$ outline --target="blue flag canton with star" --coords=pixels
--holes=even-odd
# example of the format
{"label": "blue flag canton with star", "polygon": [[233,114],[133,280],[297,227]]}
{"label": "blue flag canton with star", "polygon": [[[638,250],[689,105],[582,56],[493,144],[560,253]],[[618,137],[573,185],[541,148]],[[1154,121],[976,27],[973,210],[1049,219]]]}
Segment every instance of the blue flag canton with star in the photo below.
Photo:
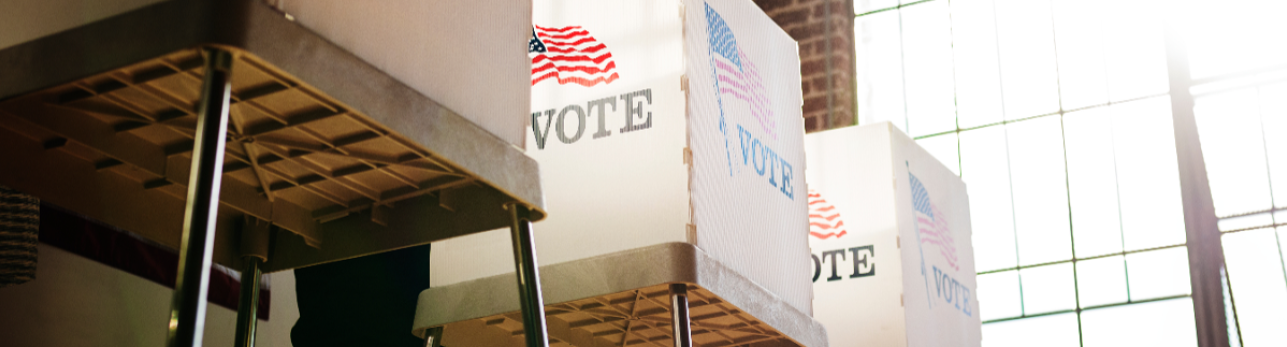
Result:
{"label": "blue flag canton with star", "polygon": [[731,62],[741,70],[742,68],[736,40],[731,30],[723,19],[721,15],[717,12],[707,3],[705,7],[706,16],[708,21],[708,29],[710,49]]}
{"label": "blue flag canton with star", "polygon": [[529,53],[546,53],[547,51],[545,44],[538,39],[533,28],[531,38],[529,41]]}
{"label": "blue flag canton with star", "polygon": [[911,191],[914,210],[923,213],[931,219],[935,218],[933,209],[929,195],[927,190],[920,180],[909,172]]}

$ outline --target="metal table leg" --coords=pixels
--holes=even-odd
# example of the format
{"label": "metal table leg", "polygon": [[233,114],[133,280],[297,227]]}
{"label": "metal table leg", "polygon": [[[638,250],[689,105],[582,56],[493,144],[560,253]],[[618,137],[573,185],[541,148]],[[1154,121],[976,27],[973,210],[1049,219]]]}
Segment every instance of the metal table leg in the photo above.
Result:
{"label": "metal table leg", "polygon": [[675,347],[692,347],[691,336],[691,325],[686,284],[680,283],[670,284],[670,296],[672,308],[672,321],[674,344]]}
{"label": "metal table leg", "polygon": [[262,260],[257,257],[246,257],[246,264],[241,275],[241,285],[237,321],[235,347],[254,347],[257,324],[257,308],[259,300],[261,269]]}
{"label": "metal table leg", "polygon": [[530,219],[530,210],[525,206],[517,204],[508,204],[506,208],[510,211],[511,219],[511,233],[519,287],[521,311],[523,320],[527,347],[548,347],[547,331],[535,251]]}
{"label": "metal table leg", "polygon": [[239,301],[235,340],[235,347],[254,347],[257,325],[257,309],[259,304],[260,282],[262,275],[261,267],[268,257],[271,232],[272,228],[270,223],[251,216],[244,216],[244,222],[239,234],[241,255],[245,263],[242,269]]}
{"label": "metal table leg", "polygon": [[441,347],[441,341],[443,334],[444,327],[438,327],[429,329],[426,333],[426,340],[425,347]]}
{"label": "metal table leg", "polygon": [[216,217],[218,206],[228,120],[228,109],[231,90],[230,77],[233,58],[231,52],[215,49],[207,49],[202,94],[197,113],[197,123],[186,205],[184,226],[181,243],[177,281],[173,297],[169,327],[168,346],[173,347],[201,346],[206,311],[209,275],[212,259]]}

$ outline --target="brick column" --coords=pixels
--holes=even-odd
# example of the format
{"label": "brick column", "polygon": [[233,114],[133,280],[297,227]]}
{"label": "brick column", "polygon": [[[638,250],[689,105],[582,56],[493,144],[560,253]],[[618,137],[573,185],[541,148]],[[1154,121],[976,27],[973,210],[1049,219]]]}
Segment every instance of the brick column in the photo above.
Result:
{"label": "brick column", "polygon": [[[754,0],[774,21],[799,43],[801,65],[803,102],[803,114],[806,132],[811,132],[853,125],[855,116],[853,45],[854,31],[853,0]],[[828,122],[828,96],[830,92],[831,116]],[[831,88],[828,92],[828,69],[831,73]],[[829,36],[827,25],[830,21]]]}

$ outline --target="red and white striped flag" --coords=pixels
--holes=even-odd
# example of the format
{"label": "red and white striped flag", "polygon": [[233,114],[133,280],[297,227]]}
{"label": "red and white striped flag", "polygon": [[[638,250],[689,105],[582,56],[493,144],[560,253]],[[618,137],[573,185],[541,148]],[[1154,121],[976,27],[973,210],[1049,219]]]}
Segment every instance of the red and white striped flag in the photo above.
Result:
{"label": "red and white striped flag", "polygon": [[529,44],[529,53],[537,53],[532,58],[532,86],[544,80],[557,81],[560,85],[572,83],[588,87],[603,83],[610,83],[619,78],[612,56],[605,44],[597,41],[588,31],[578,26],[570,26],[558,28],[535,26]]}
{"label": "red and white striped flag", "polygon": [[808,197],[809,215],[810,229],[809,234],[816,238],[824,240],[833,237],[839,238],[847,234],[843,221],[840,217],[839,212],[835,210],[835,206],[831,204],[821,197],[820,193],[810,190]]}
{"label": "red and white striped flag", "polygon": [[[718,13],[707,4],[706,13],[711,57],[717,77],[716,85],[720,95],[728,94],[747,103],[751,115],[758,120],[762,128],[771,137],[776,139],[776,123],[773,116],[766,88],[756,66],[739,45],[733,31]],[[721,100],[721,113],[725,107]]]}
{"label": "red and white striped flag", "polygon": [[927,190],[921,181],[909,172],[911,192],[917,232],[920,243],[926,243],[937,246],[950,267],[959,271],[958,259],[955,246],[955,241],[951,233],[946,216],[931,200]]}

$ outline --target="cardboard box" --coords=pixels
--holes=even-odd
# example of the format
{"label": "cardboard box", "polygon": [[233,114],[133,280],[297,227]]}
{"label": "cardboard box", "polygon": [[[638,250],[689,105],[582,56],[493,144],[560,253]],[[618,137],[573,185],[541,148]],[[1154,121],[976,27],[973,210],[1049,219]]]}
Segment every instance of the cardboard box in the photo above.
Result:
{"label": "cardboard box", "polygon": [[[810,283],[798,270],[808,267],[806,231],[807,223],[799,61],[796,43],[752,2],[739,0],[633,1],[552,0],[535,2],[528,42],[532,67],[532,100],[526,152],[540,163],[549,218],[535,225],[538,260],[545,265],[670,242],[688,242],[774,293],[802,312],[810,312]],[[514,271],[506,230],[434,243],[431,277],[435,287]]]}
{"label": "cardboard box", "polygon": [[963,181],[889,122],[875,124],[827,131],[806,135],[810,214],[810,242],[814,287],[814,317],[827,327],[831,346],[980,346],[981,334],[968,198]]}

